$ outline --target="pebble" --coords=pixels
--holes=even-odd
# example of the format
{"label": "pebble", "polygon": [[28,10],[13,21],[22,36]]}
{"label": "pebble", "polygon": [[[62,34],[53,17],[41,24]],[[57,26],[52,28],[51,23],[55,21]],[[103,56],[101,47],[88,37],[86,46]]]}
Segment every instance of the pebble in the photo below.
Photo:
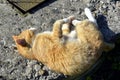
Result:
{"label": "pebble", "polygon": [[2,4],[6,4],[8,2],[5,0],[0,0],[1,5]]}
{"label": "pebble", "polygon": [[119,8],[120,10],[120,1],[117,1],[116,4],[116,8]]}
{"label": "pebble", "polygon": [[84,3],[90,3],[91,0],[84,0]]}
{"label": "pebble", "polygon": [[32,71],[32,67],[28,66],[27,65],[26,69],[25,73],[26,71],[26,75],[29,75]]}
{"label": "pebble", "polygon": [[52,12],[57,14],[60,13],[59,9],[58,8],[54,8],[53,10],[52,8]]}
{"label": "pebble", "polygon": [[38,71],[41,69],[41,66],[37,64],[34,66],[34,68],[37,72]]}
{"label": "pebble", "polygon": [[78,2],[80,0],[69,0],[72,2]]}
{"label": "pebble", "polygon": [[7,45],[6,44],[6,38],[5,37],[1,37],[0,35],[0,47],[3,46]]}
{"label": "pebble", "polygon": [[40,69],[39,71],[39,75],[42,75],[46,72],[44,70]]}
{"label": "pebble", "polygon": [[32,66],[36,64],[38,62],[35,60],[28,60],[27,64],[28,66]]}
{"label": "pebble", "polygon": [[77,14],[81,14],[83,11],[80,7],[79,10],[78,9]]}
{"label": "pebble", "polygon": [[108,5],[104,4],[103,3],[102,8],[106,9],[108,7],[106,6]]}

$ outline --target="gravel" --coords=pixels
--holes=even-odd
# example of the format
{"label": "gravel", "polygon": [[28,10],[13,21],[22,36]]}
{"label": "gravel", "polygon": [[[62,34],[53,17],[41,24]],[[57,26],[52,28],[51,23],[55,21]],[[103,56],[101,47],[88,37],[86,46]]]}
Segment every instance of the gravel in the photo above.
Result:
{"label": "gravel", "polygon": [[84,9],[85,7],[89,7],[92,11],[96,17],[99,27],[103,34],[106,41],[110,41],[110,40],[115,34],[120,33],[120,1],[118,0],[52,0],[45,3],[35,9],[31,11],[31,14],[29,14],[26,16],[24,16],[18,13],[11,5],[6,2],[6,0],[0,0],[0,80],[61,80],[67,77],[62,74],[49,70],[49,68],[45,66],[41,63],[37,61],[33,60],[29,60],[19,55],[16,49],[15,44],[12,38],[12,35],[16,35],[20,33],[21,31],[29,28],[32,27],[38,28],[39,32],[42,32],[46,30],[52,30],[52,26],[55,21],[59,19],[67,17],[71,15],[75,15],[77,19],[81,20],[86,19],[86,17],[84,13]]}

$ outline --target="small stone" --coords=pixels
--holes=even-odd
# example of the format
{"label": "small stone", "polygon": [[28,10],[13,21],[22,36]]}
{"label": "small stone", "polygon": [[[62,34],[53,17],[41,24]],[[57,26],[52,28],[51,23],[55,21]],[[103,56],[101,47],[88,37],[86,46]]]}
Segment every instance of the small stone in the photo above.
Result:
{"label": "small stone", "polygon": [[91,6],[90,9],[92,12],[96,10],[97,9],[93,6]]}
{"label": "small stone", "polygon": [[25,74],[27,75],[31,73],[32,72],[32,68],[29,66],[27,66],[26,69],[25,73],[26,72]]}
{"label": "small stone", "polygon": [[81,14],[83,11],[80,7],[77,13],[77,14]]}
{"label": "small stone", "polygon": [[102,4],[105,2],[101,1],[99,2]]}
{"label": "small stone", "polygon": [[118,0],[116,3],[116,8],[119,8],[120,10],[120,2]]}
{"label": "small stone", "polygon": [[40,65],[35,65],[34,68],[36,71],[39,71],[41,67]]}
{"label": "small stone", "polygon": [[6,45],[6,41],[5,37],[1,38],[0,39],[0,46],[5,46]]}
{"label": "small stone", "polygon": [[107,3],[110,3],[111,0],[106,0]]}
{"label": "small stone", "polygon": [[87,5],[90,9],[92,12],[96,10],[95,5],[91,3],[88,3]]}
{"label": "small stone", "polygon": [[35,74],[35,77],[38,77],[39,75],[39,73],[37,71]]}
{"label": "small stone", "polygon": [[45,72],[45,71],[41,69],[40,71],[39,69],[39,75],[43,75]]}
{"label": "small stone", "polygon": [[35,60],[30,61],[28,60],[27,64],[28,66],[32,66],[36,64],[38,62]]}
{"label": "small stone", "polygon": [[55,8],[51,10],[53,11],[51,12],[56,13],[60,13],[59,9],[57,8]]}
{"label": "small stone", "polygon": [[76,11],[76,8],[75,7],[71,7],[70,10],[72,11]]}
{"label": "small stone", "polygon": [[78,2],[80,0],[74,0],[74,2]]}
{"label": "small stone", "polygon": [[90,3],[91,0],[84,0],[85,3]]}
{"label": "small stone", "polygon": [[0,3],[5,4],[8,2],[5,0],[0,0]]}
{"label": "small stone", "polygon": [[80,0],[78,0],[69,0],[72,2],[76,2]]}
{"label": "small stone", "polygon": [[104,3],[102,7],[105,9],[107,8],[107,7]]}
{"label": "small stone", "polygon": [[52,23],[53,24],[56,20],[52,18],[50,21],[50,23]]}

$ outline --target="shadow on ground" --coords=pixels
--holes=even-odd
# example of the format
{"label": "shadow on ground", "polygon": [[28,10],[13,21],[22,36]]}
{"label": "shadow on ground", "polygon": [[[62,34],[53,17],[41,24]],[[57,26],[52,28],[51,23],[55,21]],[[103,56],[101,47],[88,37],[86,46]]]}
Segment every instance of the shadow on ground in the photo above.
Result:
{"label": "shadow on ground", "polygon": [[56,1],[57,0],[45,0],[44,2],[40,4],[28,11],[28,12],[32,14],[36,12],[38,10],[46,6],[47,6],[52,3]]}

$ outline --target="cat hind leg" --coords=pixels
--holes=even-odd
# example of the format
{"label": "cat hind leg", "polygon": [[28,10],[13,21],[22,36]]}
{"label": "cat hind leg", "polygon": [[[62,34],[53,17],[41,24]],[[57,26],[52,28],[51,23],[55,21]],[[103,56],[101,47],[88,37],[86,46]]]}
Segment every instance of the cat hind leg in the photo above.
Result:
{"label": "cat hind leg", "polygon": [[85,14],[91,22],[92,22],[96,23],[96,19],[93,17],[92,13],[89,8],[85,8],[84,10]]}
{"label": "cat hind leg", "polygon": [[70,30],[69,27],[72,22],[72,21],[74,18],[74,16],[70,16],[70,17],[59,20],[56,21],[53,25],[53,33],[54,37],[60,37],[58,38],[62,37],[63,34],[68,34]]}
{"label": "cat hind leg", "polygon": [[[88,20],[96,24],[97,24],[96,20],[93,16],[92,13],[89,8],[85,8],[85,10],[84,8],[85,14],[88,18]],[[75,27],[76,26],[78,22],[79,23],[82,21],[74,20],[73,19],[72,23]]]}
{"label": "cat hind leg", "polygon": [[62,35],[66,35],[67,36],[70,32],[70,24],[68,23],[66,23],[62,25]]}
{"label": "cat hind leg", "polygon": [[86,16],[88,17],[89,21],[93,22],[94,23],[98,26],[96,19],[94,18],[90,9],[89,8],[85,8],[84,11]]}

